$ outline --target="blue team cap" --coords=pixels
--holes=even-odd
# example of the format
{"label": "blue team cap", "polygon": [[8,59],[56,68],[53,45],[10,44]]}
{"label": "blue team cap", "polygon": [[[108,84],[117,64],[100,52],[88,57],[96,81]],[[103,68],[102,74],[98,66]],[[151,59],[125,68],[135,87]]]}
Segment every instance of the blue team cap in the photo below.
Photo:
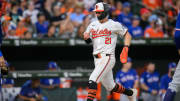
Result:
{"label": "blue team cap", "polygon": [[49,68],[53,69],[57,69],[58,67],[57,63],[52,61],[48,63],[48,69],[51,69]]}
{"label": "blue team cap", "polygon": [[172,62],[168,64],[168,68],[171,69],[172,68],[176,68],[176,63],[174,62]]}
{"label": "blue team cap", "polygon": [[127,62],[132,62],[132,60],[129,56],[127,59]]}
{"label": "blue team cap", "polygon": [[123,8],[128,7],[132,6],[131,5],[129,2],[125,2],[124,4],[123,2]]}
{"label": "blue team cap", "polygon": [[158,16],[156,15],[151,15],[148,19],[149,23],[150,22],[158,20]]}

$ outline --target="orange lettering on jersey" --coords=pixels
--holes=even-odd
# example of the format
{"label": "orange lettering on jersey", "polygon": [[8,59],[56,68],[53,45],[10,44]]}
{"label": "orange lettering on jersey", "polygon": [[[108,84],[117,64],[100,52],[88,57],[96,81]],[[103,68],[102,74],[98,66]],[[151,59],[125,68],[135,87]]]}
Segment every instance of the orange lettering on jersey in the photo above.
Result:
{"label": "orange lettering on jersey", "polygon": [[91,32],[92,33],[92,37],[93,39],[104,36],[110,36],[111,35],[111,31],[106,28],[105,29],[99,30],[100,29],[96,30],[92,29]]}

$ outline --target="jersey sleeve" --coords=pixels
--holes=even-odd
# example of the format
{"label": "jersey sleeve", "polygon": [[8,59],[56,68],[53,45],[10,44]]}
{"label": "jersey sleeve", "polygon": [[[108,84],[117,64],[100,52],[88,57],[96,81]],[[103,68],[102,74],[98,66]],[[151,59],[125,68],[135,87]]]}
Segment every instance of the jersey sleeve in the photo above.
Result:
{"label": "jersey sleeve", "polygon": [[122,38],[124,35],[125,35],[128,30],[128,28],[121,24],[122,23],[116,22],[114,24],[114,29],[115,33],[119,34]]}
{"label": "jersey sleeve", "polygon": [[165,89],[166,88],[165,85],[165,77],[163,76],[160,80],[160,89]]}
{"label": "jersey sleeve", "polygon": [[25,87],[22,87],[20,93],[20,95],[25,96],[28,91],[29,90]]}

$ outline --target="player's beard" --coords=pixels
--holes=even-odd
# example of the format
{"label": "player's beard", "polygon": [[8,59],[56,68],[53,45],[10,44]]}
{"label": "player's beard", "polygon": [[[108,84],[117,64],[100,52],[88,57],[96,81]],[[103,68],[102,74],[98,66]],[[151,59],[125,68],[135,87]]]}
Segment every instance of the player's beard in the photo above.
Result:
{"label": "player's beard", "polygon": [[99,16],[97,16],[98,20],[102,20],[107,17],[108,17],[108,13],[104,12],[101,12],[103,13]]}

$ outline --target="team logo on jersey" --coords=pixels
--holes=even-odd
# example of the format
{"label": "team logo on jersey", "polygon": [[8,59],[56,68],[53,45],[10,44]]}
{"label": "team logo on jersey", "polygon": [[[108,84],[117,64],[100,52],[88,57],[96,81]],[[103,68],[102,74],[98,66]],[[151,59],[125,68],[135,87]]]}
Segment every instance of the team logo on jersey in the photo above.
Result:
{"label": "team logo on jersey", "polygon": [[99,30],[100,29],[94,30],[93,28],[91,31],[93,40],[94,39],[100,37],[106,36],[110,36],[111,35],[111,31],[106,28],[105,29]]}

